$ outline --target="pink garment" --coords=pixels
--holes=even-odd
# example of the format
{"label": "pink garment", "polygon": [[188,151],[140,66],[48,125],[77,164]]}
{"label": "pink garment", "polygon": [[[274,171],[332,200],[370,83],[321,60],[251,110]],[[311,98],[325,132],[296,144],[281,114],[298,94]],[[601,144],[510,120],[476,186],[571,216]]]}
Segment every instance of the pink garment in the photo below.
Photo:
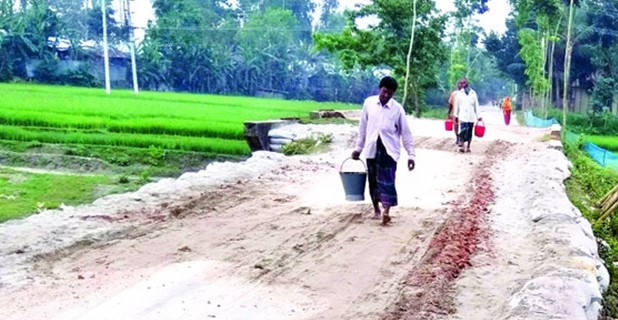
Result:
{"label": "pink garment", "polygon": [[508,111],[504,111],[504,120],[506,125],[508,126],[510,124],[511,118],[511,112],[510,110]]}
{"label": "pink garment", "polygon": [[375,158],[378,137],[380,137],[388,154],[396,161],[399,159],[401,147],[401,141],[403,141],[403,145],[408,154],[409,159],[415,159],[414,141],[405,114],[403,107],[392,98],[386,105],[382,106],[377,95],[369,97],[365,100],[359,126],[359,134],[356,151],[361,152],[364,148],[366,158],[371,159]]}

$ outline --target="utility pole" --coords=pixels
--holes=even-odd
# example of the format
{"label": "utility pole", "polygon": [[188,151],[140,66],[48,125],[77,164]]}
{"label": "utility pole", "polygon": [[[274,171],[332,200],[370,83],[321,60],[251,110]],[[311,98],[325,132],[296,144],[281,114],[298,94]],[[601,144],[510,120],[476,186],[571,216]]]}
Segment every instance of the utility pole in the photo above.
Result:
{"label": "utility pole", "polygon": [[106,93],[109,95],[111,92],[109,64],[108,44],[107,33],[107,19],[106,15],[107,15],[106,9],[105,0],[101,0],[102,19],[103,27],[103,41],[104,61],[105,79]]}
{"label": "utility pole", "polygon": [[136,62],[135,45],[134,29],[132,25],[131,18],[130,4],[130,0],[124,0],[125,2],[124,11],[125,9],[125,21],[126,25],[130,27],[130,41],[129,39],[130,44],[131,58],[132,76],[134,93],[139,95],[139,93]]}

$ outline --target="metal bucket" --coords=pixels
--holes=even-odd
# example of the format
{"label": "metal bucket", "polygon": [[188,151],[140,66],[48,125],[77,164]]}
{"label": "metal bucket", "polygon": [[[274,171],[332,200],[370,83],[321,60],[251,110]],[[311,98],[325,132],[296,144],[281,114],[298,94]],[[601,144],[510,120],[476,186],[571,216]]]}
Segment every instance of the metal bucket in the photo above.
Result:
{"label": "metal bucket", "polygon": [[339,172],[345,193],[347,201],[364,201],[365,187],[367,179],[367,168],[365,164],[362,160],[357,160],[362,162],[365,169],[364,172],[342,172],[343,164],[347,161],[351,159],[350,157],[342,162]]}

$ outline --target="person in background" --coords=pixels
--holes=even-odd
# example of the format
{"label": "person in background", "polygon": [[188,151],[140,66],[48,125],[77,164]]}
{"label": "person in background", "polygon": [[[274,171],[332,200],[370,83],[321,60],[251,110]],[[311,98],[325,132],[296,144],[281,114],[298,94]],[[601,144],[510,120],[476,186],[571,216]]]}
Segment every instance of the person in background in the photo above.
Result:
{"label": "person in background", "polygon": [[[458,139],[459,152],[471,152],[470,148],[475,122],[483,120],[480,116],[478,99],[475,91],[469,87],[468,80],[464,78],[460,80],[461,88],[457,93],[454,111],[454,116],[458,121],[460,126],[459,131],[459,141]],[[468,145],[464,148],[465,143]]]}
{"label": "person in background", "polygon": [[[413,138],[402,105],[392,98],[398,87],[397,81],[389,76],[382,78],[379,84],[379,94],[367,98],[364,102],[359,125],[359,134],[356,148],[350,156],[354,159],[359,159],[361,153],[364,149],[367,161],[369,189],[374,209],[374,215],[372,219],[382,219],[382,224],[387,224],[391,221],[390,209],[398,204],[397,193],[395,187],[395,180],[397,164],[400,155],[401,141],[408,154],[408,170],[412,171],[415,167],[415,152]],[[383,211],[379,208],[382,203]]]}
{"label": "person in background", "polygon": [[449,97],[448,104],[448,109],[449,107],[447,118],[452,120],[454,121],[454,125],[453,130],[455,134],[456,140],[456,144],[459,144],[459,128],[458,123],[453,113],[454,112],[454,108],[456,97],[458,92],[462,87],[462,81],[460,80],[457,84],[457,89],[452,92]]}
{"label": "person in background", "polygon": [[502,110],[504,115],[504,119],[505,123],[507,126],[510,125],[511,116],[512,110],[512,103],[510,99],[510,97],[506,96],[502,104]]}

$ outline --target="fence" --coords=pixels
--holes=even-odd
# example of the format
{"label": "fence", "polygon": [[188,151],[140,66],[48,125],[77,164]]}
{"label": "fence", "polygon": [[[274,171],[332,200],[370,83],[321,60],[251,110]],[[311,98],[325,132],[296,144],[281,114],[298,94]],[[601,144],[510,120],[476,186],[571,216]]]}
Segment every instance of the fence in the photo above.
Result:
{"label": "fence", "polygon": [[532,111],[527,111],[525,114],[525,121],[527,126],[529,127],[544,128],[548,128],[555,124],[559,124],[559,123],[555,118],[547,119],[547,120],[539,118],[533,115]]}
{"label": "fence", "polygon": [[585,142],[584,148],[589,155],[597,162],[603,166],[609,168],[613,169],[618,170],[618,154],[613,153],[598,146],[590,142]]}
{"label": "fence", "polygon": [[[618,170],[618,154],[613,153],[590,142],[584,142],[584,150],[588,153],[591,158],[604,167],[613,169]],[[579,136],[567,130],[565,134],[565,139],[567,143],[575,143],[579,138]]]}

